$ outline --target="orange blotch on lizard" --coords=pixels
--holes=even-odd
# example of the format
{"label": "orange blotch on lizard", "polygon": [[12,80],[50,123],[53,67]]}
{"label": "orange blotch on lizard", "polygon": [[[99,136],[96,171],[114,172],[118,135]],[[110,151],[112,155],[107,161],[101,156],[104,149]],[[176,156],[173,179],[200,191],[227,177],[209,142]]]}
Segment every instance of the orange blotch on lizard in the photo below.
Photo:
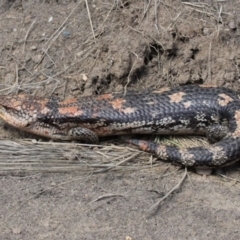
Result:
{"label": "orange blotch on lizard", "polygon": [[112,94],[105,94],[101,95],[95,98],[98,100],[107,100],[112,99],[113,95],[112,97]]}
{"label": "orange blotch on lizard", "polygon": [[60,107],[62,105],[73,104],[71,103],[76,103],[79,101],[75,98],[68,98],[70,99],[66,99],[66,100],[59,103]]}
{"label": "orange blotch on lizard", "polygon": [[63,115],[72,115],[70,116],[82,115],[83,111],[78,109],[80,107],[76,106],[68,106],[70,107],[65,107],[59,108],[59,113]]}
{"label": "orange blotch on lizard", "polygon": [[119,110],[123,108],[123,104],[124,102],[125,104],[126,100],[118,98],[118,99],[115,100],[110,102],[112,105],[113,109],[115,109]]}

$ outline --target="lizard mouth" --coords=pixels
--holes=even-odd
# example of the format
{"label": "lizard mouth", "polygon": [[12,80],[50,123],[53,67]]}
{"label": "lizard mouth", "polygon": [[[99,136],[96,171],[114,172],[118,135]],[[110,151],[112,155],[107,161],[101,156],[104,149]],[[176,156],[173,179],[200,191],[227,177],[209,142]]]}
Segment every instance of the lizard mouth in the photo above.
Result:
{"label": "lizard mouth", "polygon": [[4,121],[10,125],[11,125],[18,128],[24,128],[28,126],[29,124],[29,120],[27,116],[24,116],[18,112],[15,111],[10,108],[2,106],[0,106],[0,118]]}
{"label": "lizard mouth", "polygon": [[8,111],[6,110],[8,109],[2,106],[0,106],[0,118],[5,121],[7,122],[9,118],[10,117]]}

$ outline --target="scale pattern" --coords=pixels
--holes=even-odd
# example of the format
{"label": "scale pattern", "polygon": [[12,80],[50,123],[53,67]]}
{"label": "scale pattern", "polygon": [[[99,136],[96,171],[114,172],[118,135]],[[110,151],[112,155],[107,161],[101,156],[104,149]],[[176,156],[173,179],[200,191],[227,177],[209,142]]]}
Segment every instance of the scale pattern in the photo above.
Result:
{"label": "scale pattern", "polygon": [[145,134],[186,134],[207,135],[209,140],[218,141],[209,147],[192,147],[184,149],[180,149],[174,146],[167,146],[137,139],[126,139],[125,141],[134,145],[145,151],[151,152],[163,160],[175,162],[188,166],[217,166],[230,164],[237,160],[240,155],[240,102],[238,94],[235,91],[225,88],[201,85],[188,85],[171,89],[165,88],[156,91],[140,93],[116,94],[106,94],[93,97],[85,97],[68,99],[64,101],[54,98],[43,98],[22,94],[15,96],[0,96],[0,117],[9,124],[22,130],[48,138],[56,139],[69,140],[76,139],[88,142],[98,142],[98,137],[118,135]]}

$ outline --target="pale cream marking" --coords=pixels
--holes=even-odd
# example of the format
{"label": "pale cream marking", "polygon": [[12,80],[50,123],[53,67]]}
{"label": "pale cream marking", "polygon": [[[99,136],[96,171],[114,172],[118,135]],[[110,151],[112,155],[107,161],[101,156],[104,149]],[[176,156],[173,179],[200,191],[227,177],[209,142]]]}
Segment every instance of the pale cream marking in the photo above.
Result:
{"label": "pale cream marking", "polygon": [[193,166],[195,164],[194,155],[190,153],[189,152],[187,149],[180,149],[179,152],[181,155],[181,163],[186,166]]}
{"label": "pale cream marking", "polygon": [[159,157],[163,160],[168,160],[167,147],[168,146],[162,145],[160,144],[157,149],[156,152],[158,156]]}
{"label": "pale cream marking", "polygon": [[184,103],[183,104],[185,108],[189,108],[191,105],[192,104],[191,101],[188,101]]}
{"label": "pale cream marking", "polygon": [[41,110],[41,114],[45,114],[44,115],[50,112],[50,110],[46,107],[45,107]]}
{"label": "pale cream marking", "polygon": [[[219,105],[224,106],[225,106],[229,103],[233,101],[233,99],[227,95],[223,93],[219,94],[219,96],[222,97],[218,99],[218,101]],[[224,99],[221,99],[222,98]]]}
{"label": "pale cream marking", "polygon": [[221,165],[226,162],[227,158],[226,153],[222,147],[218,146],[214,147],[212,147],[209,149],[209,153],[210,151],[213,155],[213,162],[211,162],[215,165]]}
{"label": "pale cream marking", "polygon": [[178,103],[182,101],[183,100],[183,96],[187,94],[183,92],[177,92],[179,93],[175,93],[171,95],[169,95],[170,101],[172,103]]}
{"label": "pale cream marking", "polygon": [[156,103],[152,101],[153,102],[147,102],[146,104],[150,105],[154,105]]}
{"label": "pale cream marking", "polygon": [[135,108],[127,107],[129,108],[121,109],[120,110],[120,111],[126,114],[130,114],[134,112],[135,112]]}
{"label": "pale cream marking", "polygon": [[206,116],[206,114],[205,113],[201,113],[201,112],[197,114],[194,118],[195,118],[199,121],[205,121],[206,123],[207,119],[205,118]]}
{"label": "pale cream marking", "polygon": [[240,110],[238,110],[235,112],[235,116],[234,117],[237,125],[236,129],[232,135],[234,138],[240,137]]}

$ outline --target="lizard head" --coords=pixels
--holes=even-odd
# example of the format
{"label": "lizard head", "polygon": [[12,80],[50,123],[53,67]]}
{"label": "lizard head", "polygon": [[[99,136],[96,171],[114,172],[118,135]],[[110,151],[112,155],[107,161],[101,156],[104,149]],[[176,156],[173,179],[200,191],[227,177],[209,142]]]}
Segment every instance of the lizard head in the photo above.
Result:
{"label": "lizard head", "polygon": [[24,128],[26,127],[37,120],[38,115],[46,108],[45,106],[47,101],[43,98],[38,98],[30,95],[20,94],[19,95],[13,96],[0,96],[0,118],[4,120],[7,123],[17,128]]}

